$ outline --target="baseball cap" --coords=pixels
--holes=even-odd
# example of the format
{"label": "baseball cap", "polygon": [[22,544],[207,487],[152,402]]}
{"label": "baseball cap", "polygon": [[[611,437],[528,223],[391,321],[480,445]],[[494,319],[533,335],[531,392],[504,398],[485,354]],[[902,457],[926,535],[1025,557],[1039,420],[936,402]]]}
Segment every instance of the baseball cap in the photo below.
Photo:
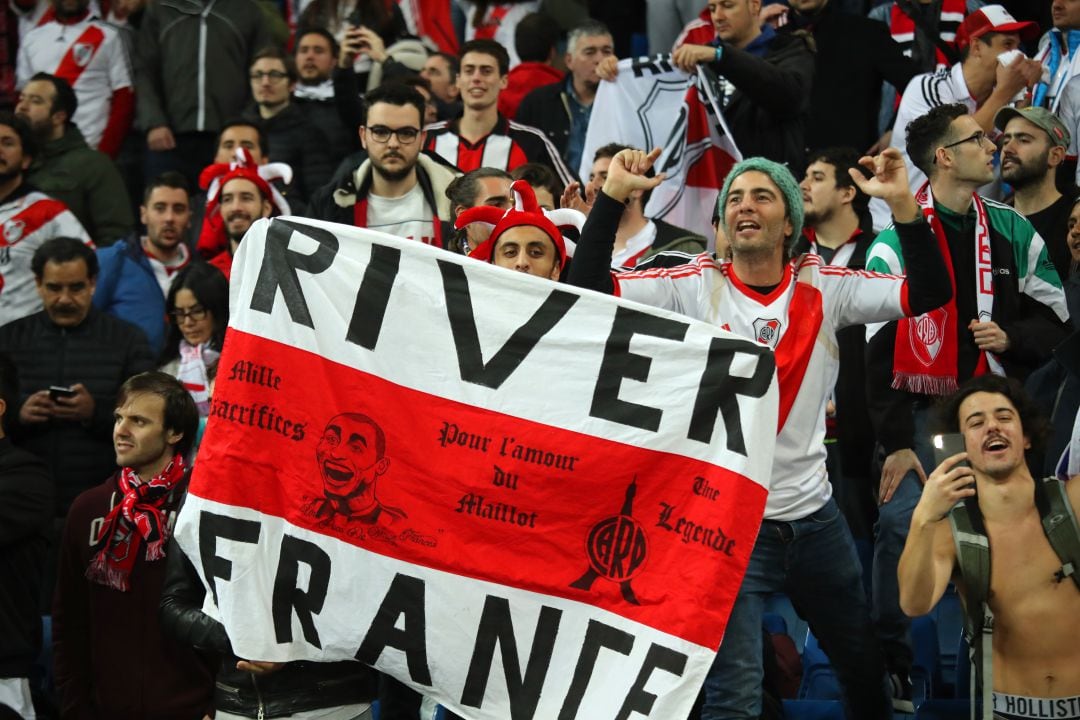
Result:
{"label": "baseball cap", "polygon": [[997,129],[1003,131],[1010,120],[1017,117],[1022,118],[1044,130],[1049,135],[1053,145],[1064,147],[1068,147],[1071,139],[1070,132],[1058,116],[1045,108],[1032,106],[1019,109],[1012,107],[1003,107],[996,114],[994,118],[994,124]]}
{"label": "baseball cap", "polygon": [[991,32],[1006,33],[1018,33],[1023,41],[1035,39],[1039,33],[1039,27],[1037,23],[1028,21],[1018,21],[1000,4],[985,6],[968,15],[961,24],[956,34],[956,44],[958,48],[962,49],[981,36]]}

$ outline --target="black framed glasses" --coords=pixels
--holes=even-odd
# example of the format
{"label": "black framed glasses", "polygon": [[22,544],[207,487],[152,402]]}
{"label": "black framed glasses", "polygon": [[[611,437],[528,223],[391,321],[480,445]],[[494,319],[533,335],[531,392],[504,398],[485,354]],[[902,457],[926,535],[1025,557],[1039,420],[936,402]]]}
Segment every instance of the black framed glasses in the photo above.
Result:
{"label": "black framed glasses", "polygon": [[249,74],[252,81],[259,82],[267,78],[274,82],[279,82],[288,77],[286,72],[276,71],[253,71]]}
{"label": "black framed glasses", "polygon": [[168,313],[178,325],[189,319],[196,321],[204,320],[207,316],[208,311],[202,305],[196,305],[187,310],[175,309]]}
{"label": "black framed glasses", "polygon": [[[978,130],[971,135],[962,139],[946,145],[940,146],[940,149],[950,149],[968,142],[974,142],[977,146],[982,147],[984,141],[989,140],[985,132],[981,130]],[[936,165],[936,152],[933,161]]]}
{"label": "black framed glasses", "polygon": [[408,145],[416,141],[420,133],[420,129],[412,126],[406,126],[398,128],[393,128],[383,125],[367,126],[367,131],[373,140],[379,143],[388,143],[392,135],[396,135],[400,143],[404,145]]}

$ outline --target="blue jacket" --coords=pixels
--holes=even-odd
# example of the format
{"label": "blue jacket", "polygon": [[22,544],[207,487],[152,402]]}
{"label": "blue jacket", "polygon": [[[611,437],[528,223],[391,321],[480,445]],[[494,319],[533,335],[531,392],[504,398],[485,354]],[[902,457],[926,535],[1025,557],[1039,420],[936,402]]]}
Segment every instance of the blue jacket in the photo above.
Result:
{"label": "blue jacket", "polygon": [[97,249],[99,271],[92,304],[99,310],[135,325],[144,332],[155,357],[161,354],[166,329],[165,318],[165,299],[149,261],[141,246],[139,237],[132,235],[107,247]]}

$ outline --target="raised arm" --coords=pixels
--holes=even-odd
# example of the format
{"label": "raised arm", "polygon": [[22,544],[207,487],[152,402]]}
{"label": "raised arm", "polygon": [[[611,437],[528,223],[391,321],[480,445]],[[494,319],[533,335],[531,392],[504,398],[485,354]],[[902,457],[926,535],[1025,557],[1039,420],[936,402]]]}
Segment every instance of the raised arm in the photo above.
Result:
{"label": "raised arm", "polygon": [[955,563],[955,549],[947,516],[950,510],[956,503],[975,494],[975,479],[973,471],[969,467],[957,464],[968,457],[965,453],[960,453],[945,460],[928,478],[919,502],[914,511],[908,537],[898,565],[900,607],[910,618],[928,613],[941,598],[951,578]]}
{"label": "raised arm", "polygon": [[661,153],[660,147],[647,154],[643,151],[630,149],[621,151],[612,158],[606,181],[593,206],[583,227],[574,257],[569,278],[570,284],[611,294],[614,289],[610,267],[616,232],[625,204],[634,190],[655,188],[664,178],[663,173],[652,178],[644,176]]}

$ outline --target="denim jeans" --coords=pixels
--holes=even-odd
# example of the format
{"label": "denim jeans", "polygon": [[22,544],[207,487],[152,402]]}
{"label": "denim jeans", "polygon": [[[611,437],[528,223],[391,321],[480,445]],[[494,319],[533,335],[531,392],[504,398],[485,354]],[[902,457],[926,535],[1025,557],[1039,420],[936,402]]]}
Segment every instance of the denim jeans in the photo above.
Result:
{"label": "denim jeans", "polygon": [[892,717],[891,701],[885,690],[884,662],[872,624],[867,600],[861,580],[861,569],[850,531],[834,500],[830,500],[822,509],[796,521],[764,521],[753,549],[747,572],[733,608],[722,643],[705,682],[705,701],[700,720],[756,719],[760,716],[763,671],[761,626],[765,600],[775,592],[788,594],[798,614],[805,619],[832,663],[844,693],[849,718],[872,720]]}
{"label": "denim jeans", "polygon": [[[906,542],[914,509],[921,497],[922,483],[915,472],[911,471],[904,476],[890,501],[879,506],[878,520],[875,529],[875,537],[873,571],[872,612],[878,636],[890,671],[906,674],[910,669],[913,657],[909,638],[910,620],[900,608],[897,572],[899,558]],[[935,469],[928,431],[932,409],[928,408],[916,408],[914,415],[914,449],[927,476]]]}

